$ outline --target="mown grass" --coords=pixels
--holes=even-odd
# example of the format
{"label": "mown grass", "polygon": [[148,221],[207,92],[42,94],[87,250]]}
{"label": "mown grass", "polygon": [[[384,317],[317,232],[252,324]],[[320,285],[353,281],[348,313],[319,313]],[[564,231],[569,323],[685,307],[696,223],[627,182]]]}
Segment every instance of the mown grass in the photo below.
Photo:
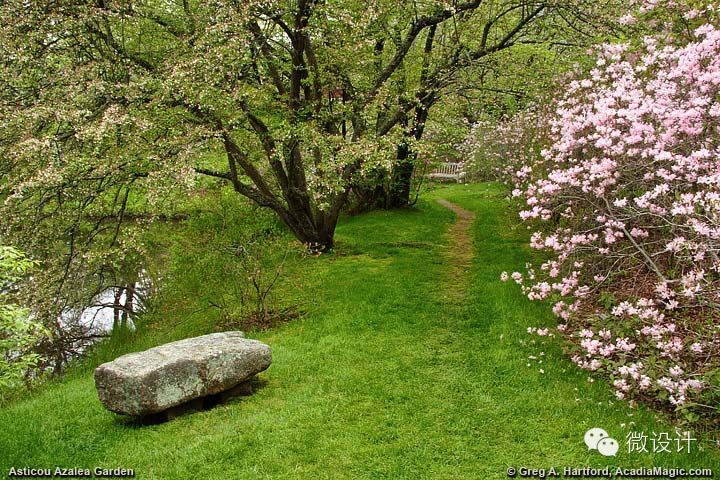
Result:
{"label": "mown grass", "polygon": [[[498,282],[500,271],[521,268],[531,254],[525,247],[527,235],[504,208],[502,188],[489,184],[447,187],[428,193],[416,209],[375,213],[344,219],[338,229],[337,254],[314,258],[292,257],[284,286],[290,299],[302,300],[305,316],[278,328],[251,334],[273,347],[274,364],[261,376],[265,384],[253,395],[209,410],[190,414],[164,424],[143,426],[105,411],[97,400],[91,375],[93,363],[126,349],[142,348],[176,337],[210,331],[219,317],[211,311],[198,313],[192,298],[172,311],[173,318],[162,319],[162,309],[153,313],[152,323],[122,347],[100,349],[89,365],[76,367],[64,380],[48,384],[28,398],[0,408],[0,473],[12,467],[133,467],[138,478],[391,478],[506,478],[507,466],[557,467],[621,465],[633,468],[660,465],[720,469],[720,457],[715,449],[695,446],[693,453],[620,453],[610,460],[584,447],[583,434],[590,427],[603,427],[624,446],[628,431],[671,432],[674,428],[643,409],[633,409],[613,398],[612,389],[575,368],[551,339],[535,344],[525,328],[553,322],[546,306],[528,303],[515,286]],[[478,214],[472,231],[477,251],[470,272],[451,277],[446,232],[454,214],[434,202],[436,198],[446,198]],[[183,314],[190,319],[171,329],[162,322],[176,323]],[[214,271],[207,271],[209,285],[217,284]],[[465,298],[452,294],[454,289],[465,289]]]}

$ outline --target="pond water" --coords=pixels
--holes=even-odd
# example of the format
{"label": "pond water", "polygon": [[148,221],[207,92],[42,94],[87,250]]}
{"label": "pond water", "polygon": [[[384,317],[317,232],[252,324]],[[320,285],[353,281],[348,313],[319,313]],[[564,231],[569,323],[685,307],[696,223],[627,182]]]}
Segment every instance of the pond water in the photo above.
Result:
{"label": "pond water", "polygon": [[89,335],[98,336],[106,335],[113,332],[114,328],[122,327],[135,331],[134,317],[144,310],[151,284],[144,271],[139,273],[137,281],[118,286],[109,287],[94,297],[90,304],[80,311],[69,309],[63,312],[60,319],[62,325],[71,328],[75,327],[87,331]]}

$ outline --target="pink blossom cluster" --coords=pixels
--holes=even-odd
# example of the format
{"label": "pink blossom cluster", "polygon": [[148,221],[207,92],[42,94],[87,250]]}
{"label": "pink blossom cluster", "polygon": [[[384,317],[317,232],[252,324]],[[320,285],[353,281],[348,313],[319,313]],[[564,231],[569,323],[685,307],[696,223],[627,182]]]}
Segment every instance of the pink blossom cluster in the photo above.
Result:
{"label": "pink blossom cluster", "polygon": [[[549,122],[550,142],[540,155],[511,159],[513,196],[522,201],[521,219],[532,227],[531,247],[548,252],[550,259],[524,276],[503,274],[502,279],[514,278],[530,300],[552,300],[554,313],[565,322],[557,329],[572,341],[575,362],[583,368],[608,374],[620,399],[633,395],[683,410],[699,404],[704,395],[715,395],[709,379],[718,371],[720,300],[720,30],[710,21],[697,27],[686,41],[647,36],[638,47],[630,44],[608,44],[599,49],[594,67],[584,76],[570,81]],[[511,154],[519,149],[512,144],[528,137],[518,135],[496,150]]]}

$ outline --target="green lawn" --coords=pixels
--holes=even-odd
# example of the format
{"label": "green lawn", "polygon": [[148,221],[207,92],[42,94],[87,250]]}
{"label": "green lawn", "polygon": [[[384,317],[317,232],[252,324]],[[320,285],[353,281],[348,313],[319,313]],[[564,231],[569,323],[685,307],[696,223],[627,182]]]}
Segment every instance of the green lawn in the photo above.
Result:
{"label": "green lawn", "polygon": [[[15,467],[133,467],[138,478],[328,478],[457,478],[480,479],[505,478],[508,466],[552,467],[620,465],[633,468],[660,465],[720,470],[720,454],[713,448],[687,453],[626,453],[625,436],[629,431],[672,432],[673,428],[648,412],[615,400],[611,387],[599,380],[593,383],[564,356],[553,339],[541,341],[525,333],[528,326],[550,325],[554,321],[546,306],[527,302],[516,285],[499,282],[500,271],[520,269],[530,257],[524,227],[518,227],[503,203],[504,191],[496,185],[449,186],[426,194],[416,210],[372,213],[343,220],[338,229],[338,253],[293,263],[294,278],[302,278],[302,288],[292,294],[304,299],[306,315],[280,328],[253,335],[273,348],[274,364],[261,376],[266,384],[253,395],[207,411],[190,414],[164,424],[142,426],[105,411],[97,400],[90,368],[79,368],[60,382],[49,384],[28,398],[0,408],[0,473]],[[455,215],[434,201],[442,197],[477,213],[473,232],[476,254],[468,274],[451,277],[446,232]],[[602,427],[621,442],[621,450],[616,458],[607,458],[585,447],[582,434],[591,427]],[[167,340],[157,332],[139,345]],[[453,294],[454,290],[466,291],[465,299]]]}

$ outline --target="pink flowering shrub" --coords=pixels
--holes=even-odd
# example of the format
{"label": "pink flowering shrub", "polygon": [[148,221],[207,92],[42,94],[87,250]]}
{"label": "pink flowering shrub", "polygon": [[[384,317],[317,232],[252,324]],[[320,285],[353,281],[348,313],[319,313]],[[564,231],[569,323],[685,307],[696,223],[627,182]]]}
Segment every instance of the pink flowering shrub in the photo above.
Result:
{"label": "pink flowering shrub", "polygon": [[[501,275],[518,283],[530,300],[551,300],[554,313],[562,320],[556,329],[569,340],[573,361],[585,369],[606,375],[616,389],[617,398],[642,399],[684,414],[685,420],[717,419],[720,396],[720,163],[720,29],[707,19],[688,39],[646,37],[639,45],[619,44],[604,45],[590,74],[570,82],[550,121],[550,146],[515,170],[513,196],[522,201],[521,219],[534,228],[530,246],[549,253],[549,259],[537,267],[529,264],[526,272]],[[510,157],[516,151],[511,140],[504,148]]]}
{"label": "pink flowering shrub", "polygon": [[533,164],[537,166],[536,160],[542,149],[548,146],[549,124],[549,112],[547,108],[536,104],[530,107],[521,114],[496,120],[488,118],[480,120],[473,124],[468,135],[458,147],[465,161],[465,169],[471,180],[478,181],[495,180],[512,184],[521,184],[529,180]]}

